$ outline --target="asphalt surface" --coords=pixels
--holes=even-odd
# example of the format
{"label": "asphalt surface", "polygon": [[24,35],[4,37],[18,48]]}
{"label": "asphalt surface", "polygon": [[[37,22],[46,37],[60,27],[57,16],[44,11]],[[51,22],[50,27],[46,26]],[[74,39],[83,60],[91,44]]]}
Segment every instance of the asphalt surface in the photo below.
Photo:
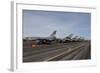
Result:
{"label": "asphalt surface", "polygon": [[71,60],[78,60],[91,59],[91,50],[90,45],[91,47],[90,42],[71,42],[69,43],[61,43],[49,45],[38,45],[37,47],[31,48],[23,48],[23,62],[35,62],[50,61],[56,61]]}

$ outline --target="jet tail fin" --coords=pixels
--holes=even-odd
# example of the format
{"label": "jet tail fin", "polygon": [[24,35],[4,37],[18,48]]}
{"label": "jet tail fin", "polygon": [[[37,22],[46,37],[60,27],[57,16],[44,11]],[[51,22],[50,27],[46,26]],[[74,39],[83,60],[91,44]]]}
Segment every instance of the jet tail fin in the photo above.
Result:
{"label": "jet tail fin", "polygon": [[56,32],[56,30],[54,31],[53,32],[50,36],[55,36]]}
{"label": "jet tail fin", "polygon": [[68,36],[66,37],[73,38],[71,37],[75,34],[71,34]]}

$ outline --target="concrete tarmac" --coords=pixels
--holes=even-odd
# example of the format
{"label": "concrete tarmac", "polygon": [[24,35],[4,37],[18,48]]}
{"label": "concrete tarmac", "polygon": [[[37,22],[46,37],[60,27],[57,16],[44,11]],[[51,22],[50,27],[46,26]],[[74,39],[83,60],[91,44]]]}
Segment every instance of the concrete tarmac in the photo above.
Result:
{"label": "concrete tarmac", "polygon": [[83,59],[87,60],[85,59],[91,59],[91,50],[90,45],[91,47],[90,42],[70,42],[68,43],[62,43],[47,45],[38,45],[37,47],[31,48],[23,48],[23,62],[35,62],[50,61],[60,61],[67,60],[65,61],[70,60],[85,60]]}

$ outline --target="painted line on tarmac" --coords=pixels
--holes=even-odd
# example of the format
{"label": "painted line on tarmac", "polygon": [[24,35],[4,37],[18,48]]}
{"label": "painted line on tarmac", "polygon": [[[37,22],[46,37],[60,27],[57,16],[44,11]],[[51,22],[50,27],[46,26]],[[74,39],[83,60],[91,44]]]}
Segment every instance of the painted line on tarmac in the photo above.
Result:
{"label": "painted line on tarmac", "polygon": [[81,44],[83,45],[73,48],[73,50],[69,49],[68,51],[64,51],[63,53],[57,55],[45,60],[45,61],[49,61],[58,57],[67,53],[71,53],[72,52],[85,45],[86,44]]}

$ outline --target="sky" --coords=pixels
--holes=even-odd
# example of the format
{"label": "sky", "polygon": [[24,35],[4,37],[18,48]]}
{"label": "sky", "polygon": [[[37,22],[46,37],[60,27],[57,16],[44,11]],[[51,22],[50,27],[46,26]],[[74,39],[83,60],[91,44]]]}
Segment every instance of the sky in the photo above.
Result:
{"label": "sky", "polygon": [[81,36],[87,39],[90,39],[91,37],[91,14],[89,13],[84,13],[80,12],[82,13],[76,12],[64,12],[56,11],[58,12],[54,11],[47,11],[31,10],[23,10],[23,31],[22,31],[23,33],[23,37],[48,37],[55,29],[57,32],[56,37],[61,38],[63,38],[67,36],[72,33],[75,35],[73,36]]}

